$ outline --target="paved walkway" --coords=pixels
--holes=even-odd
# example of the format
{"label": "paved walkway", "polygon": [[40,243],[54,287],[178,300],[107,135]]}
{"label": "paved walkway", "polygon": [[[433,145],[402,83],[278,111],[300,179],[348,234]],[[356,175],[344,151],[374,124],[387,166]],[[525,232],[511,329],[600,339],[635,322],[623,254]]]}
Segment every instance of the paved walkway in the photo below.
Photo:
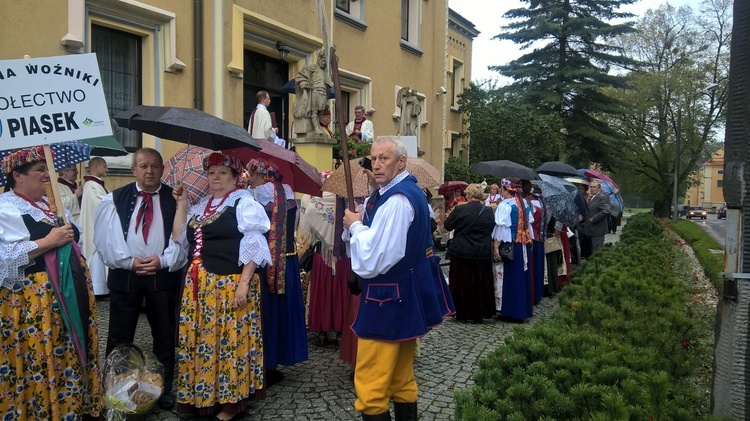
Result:
{"label": "paved walkway", "polygon": [[[444,324],[434,329],[424,339],[422,345],[422,356],[416,359],[415,370],[419,387],[419,405],[420,418],[426,420],[449,420],[454,418],[453,394],[456,389],[470,388],[473,384],[472,377],[478,367],[478,360],[502,344],[515,325],[530,326],[550,317],[558,307],[557,297],[543,299],[534,309],[534,317],[521,324],[516,324],[492,320],[479,324],[457,322],[452,318],[447,319]],[[286,376],[284,380],[269,389],[265,400],[253,403],[243,420],[350,420],[358,419],[359,415],[353,408],[355,394],[349,365],[338,358],[338,346],[315,346],[317,334],[309,334],[309,360],[296,366],[279,368]],[[142,314],[135,339],[136,344],[147,349],[151,349],[151,336],[147,321]],[[110,316],[108,302],[98,302],[102,353],[105,348],[107,324]],[[176,412],[164,411],[155,408],[147,415],[146,420],[174,420],[189,419],[180,417]],[[616,235],[607,235],[607,244],[618,240],[620,229]],[[192,417],[196,421],[202,418]]]}

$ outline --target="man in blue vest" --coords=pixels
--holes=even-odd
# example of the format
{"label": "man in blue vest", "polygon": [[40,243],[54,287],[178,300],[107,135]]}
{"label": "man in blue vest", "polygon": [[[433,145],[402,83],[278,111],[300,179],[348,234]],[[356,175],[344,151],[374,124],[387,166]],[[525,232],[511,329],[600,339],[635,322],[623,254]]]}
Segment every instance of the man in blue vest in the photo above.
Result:
{"label": "man in blue vest", "polygon": [[396,421],[417,420],[417,387],[413,368],[416,339],[425,335],[430,328],[441,323],[444,317],[454,313],[454,307],[437,259],[434,254],[427,200],[416,180],[407,170],[406,148],[399,138],[381,136],[376,139],[371,148],[372,174],[368,174],[378,187],[366,202],[364,215],[346,210],[343,224],[348,229],[352,269],[361,279],[361,296],[358,316],[352,327],[359,339],[354,381],[357,394],[355,409],[362,413],[363,420],[390,420],[389,401],[393,400]]}
{"label": "man in blue vest", "polygon": [[110,315],[107,345],[107,355],[116,346],[133,342],[142,303],[145,297],[145,312],[152,331],[154,354],[164,367],[164,389],[158,404],[161,409],[171,409],[175,403],[174,395],[171,391],[174,377],[176,324],[180,271],[187,260],[185,254],[171,235],[176,207],[171,188],[161,183],[163,160],[158,151],[150,148],[141,148],[133,154],[131,169],[137,181],[124,186],[103,197],[96,216],[94,242],[105,264],[110,268],[107,285],[110,290]]}

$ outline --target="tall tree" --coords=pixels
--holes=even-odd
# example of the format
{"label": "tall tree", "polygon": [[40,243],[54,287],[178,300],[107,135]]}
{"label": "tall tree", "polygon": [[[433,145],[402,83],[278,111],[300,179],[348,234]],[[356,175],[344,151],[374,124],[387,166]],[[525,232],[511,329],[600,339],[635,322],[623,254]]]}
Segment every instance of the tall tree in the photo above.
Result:
{"label": "tall tree", "polygon": [[459,98],[460,110],[467,117],[469,132],[462,134],[471,138],[469,161],[473,163],[481,161],[507,159],[534,168],[544,162],[553,160],[564,151],[564,145],[560,131],[562,126],[556,115],[540,115],[528,106],[520,103],[515,99],[496,90],[488,89],[486,90],[472,83]]}
{"label": "tall tree", "polygon": [[653,200],[655,212],[661,216],[668,216],[673,204],[677,131],[680,135],[678,186],[681,194],[690,183],[690,176],[716,149],[716,133],[724,121],[726,110],[730,35],[731,31],[731,0],[705,0],[698,15],[689,7],[675,8],[667,4],[647,12],[637,26],[638,32],[621,37],[620,44],[630,57],[641,63],[628,74],[633,90],[613,90],[609,93],[627,105],[622,114],[609,119],[610,124],[617,129],[622,140],[612,145],[620,158],[614,169],[629,188],[640,193],[643,198]]}
{"label": "tall tree", "polygon": [[617,135],[598,115],[618,113],[619,109],[617,101],[601,90],[606,87],[625,87],[625,78],[609,73],[613,66],[633,66],[633,61],[623,56],[621,48],[609,42],[615,37],[633,31],[631,23],[609,23],[613,20],[629,19],[633,15],[617,11],[621,6],[634,3],[638,0],[522,0],[530,6],[507,11],[504,17],[516,21],[504,27],[504,31],[493,39],[506,39],[522,45],[523,49],[534,48],[530,52],[504,66],[491,66],[502,74],[515,80],[510,89],[522,91],[526,102],[545,112],[553,112],[561,116],[566,132],[567,160],[580,166],[594,160],[608,166],[608,143]]}

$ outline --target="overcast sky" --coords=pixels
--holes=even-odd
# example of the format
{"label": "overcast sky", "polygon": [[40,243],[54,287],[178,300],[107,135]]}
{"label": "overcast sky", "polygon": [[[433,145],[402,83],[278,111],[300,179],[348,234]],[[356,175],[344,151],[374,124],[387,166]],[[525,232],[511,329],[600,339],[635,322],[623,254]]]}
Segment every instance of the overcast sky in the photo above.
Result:
{"label": "overcast sky", "polygon": [[[479,81],[489,79],[499,79],[501,84],[506,84],[511,79],[503,78],[496,72],[488,70],[489,65],[502,65],[523,55],[517,45],[510,41],[491,40],[491,38],[499,33],[506,22],[501,16],[510,9],[529,6],[517,0],[449,0],[449,7],[457,12],[474,24],[481,33],[473,42],[472,74],[472,81]],[[625,7],[621,10],[634,13],[637,17],[650,8],[655,8],[664,3],[669,3],[675,6],[690,5],[696,12],[701,1],[697,0],[645,0]]]}

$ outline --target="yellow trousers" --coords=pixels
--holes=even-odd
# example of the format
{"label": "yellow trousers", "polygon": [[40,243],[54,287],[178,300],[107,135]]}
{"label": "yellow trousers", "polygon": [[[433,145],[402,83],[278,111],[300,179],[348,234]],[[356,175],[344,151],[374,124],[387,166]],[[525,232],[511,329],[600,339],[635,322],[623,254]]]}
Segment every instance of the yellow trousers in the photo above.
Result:
{"label": "yellow trousers", "polygon": [[388,342],[364,339],[359,339],[354,383],[357,394],[355,405],[356,410],[366,415],[374,415],[389,411],[389,403],[390,399],[400,403],[417,402],[418,390],[414,374],[414,365],[415,339],[402,342]]}

